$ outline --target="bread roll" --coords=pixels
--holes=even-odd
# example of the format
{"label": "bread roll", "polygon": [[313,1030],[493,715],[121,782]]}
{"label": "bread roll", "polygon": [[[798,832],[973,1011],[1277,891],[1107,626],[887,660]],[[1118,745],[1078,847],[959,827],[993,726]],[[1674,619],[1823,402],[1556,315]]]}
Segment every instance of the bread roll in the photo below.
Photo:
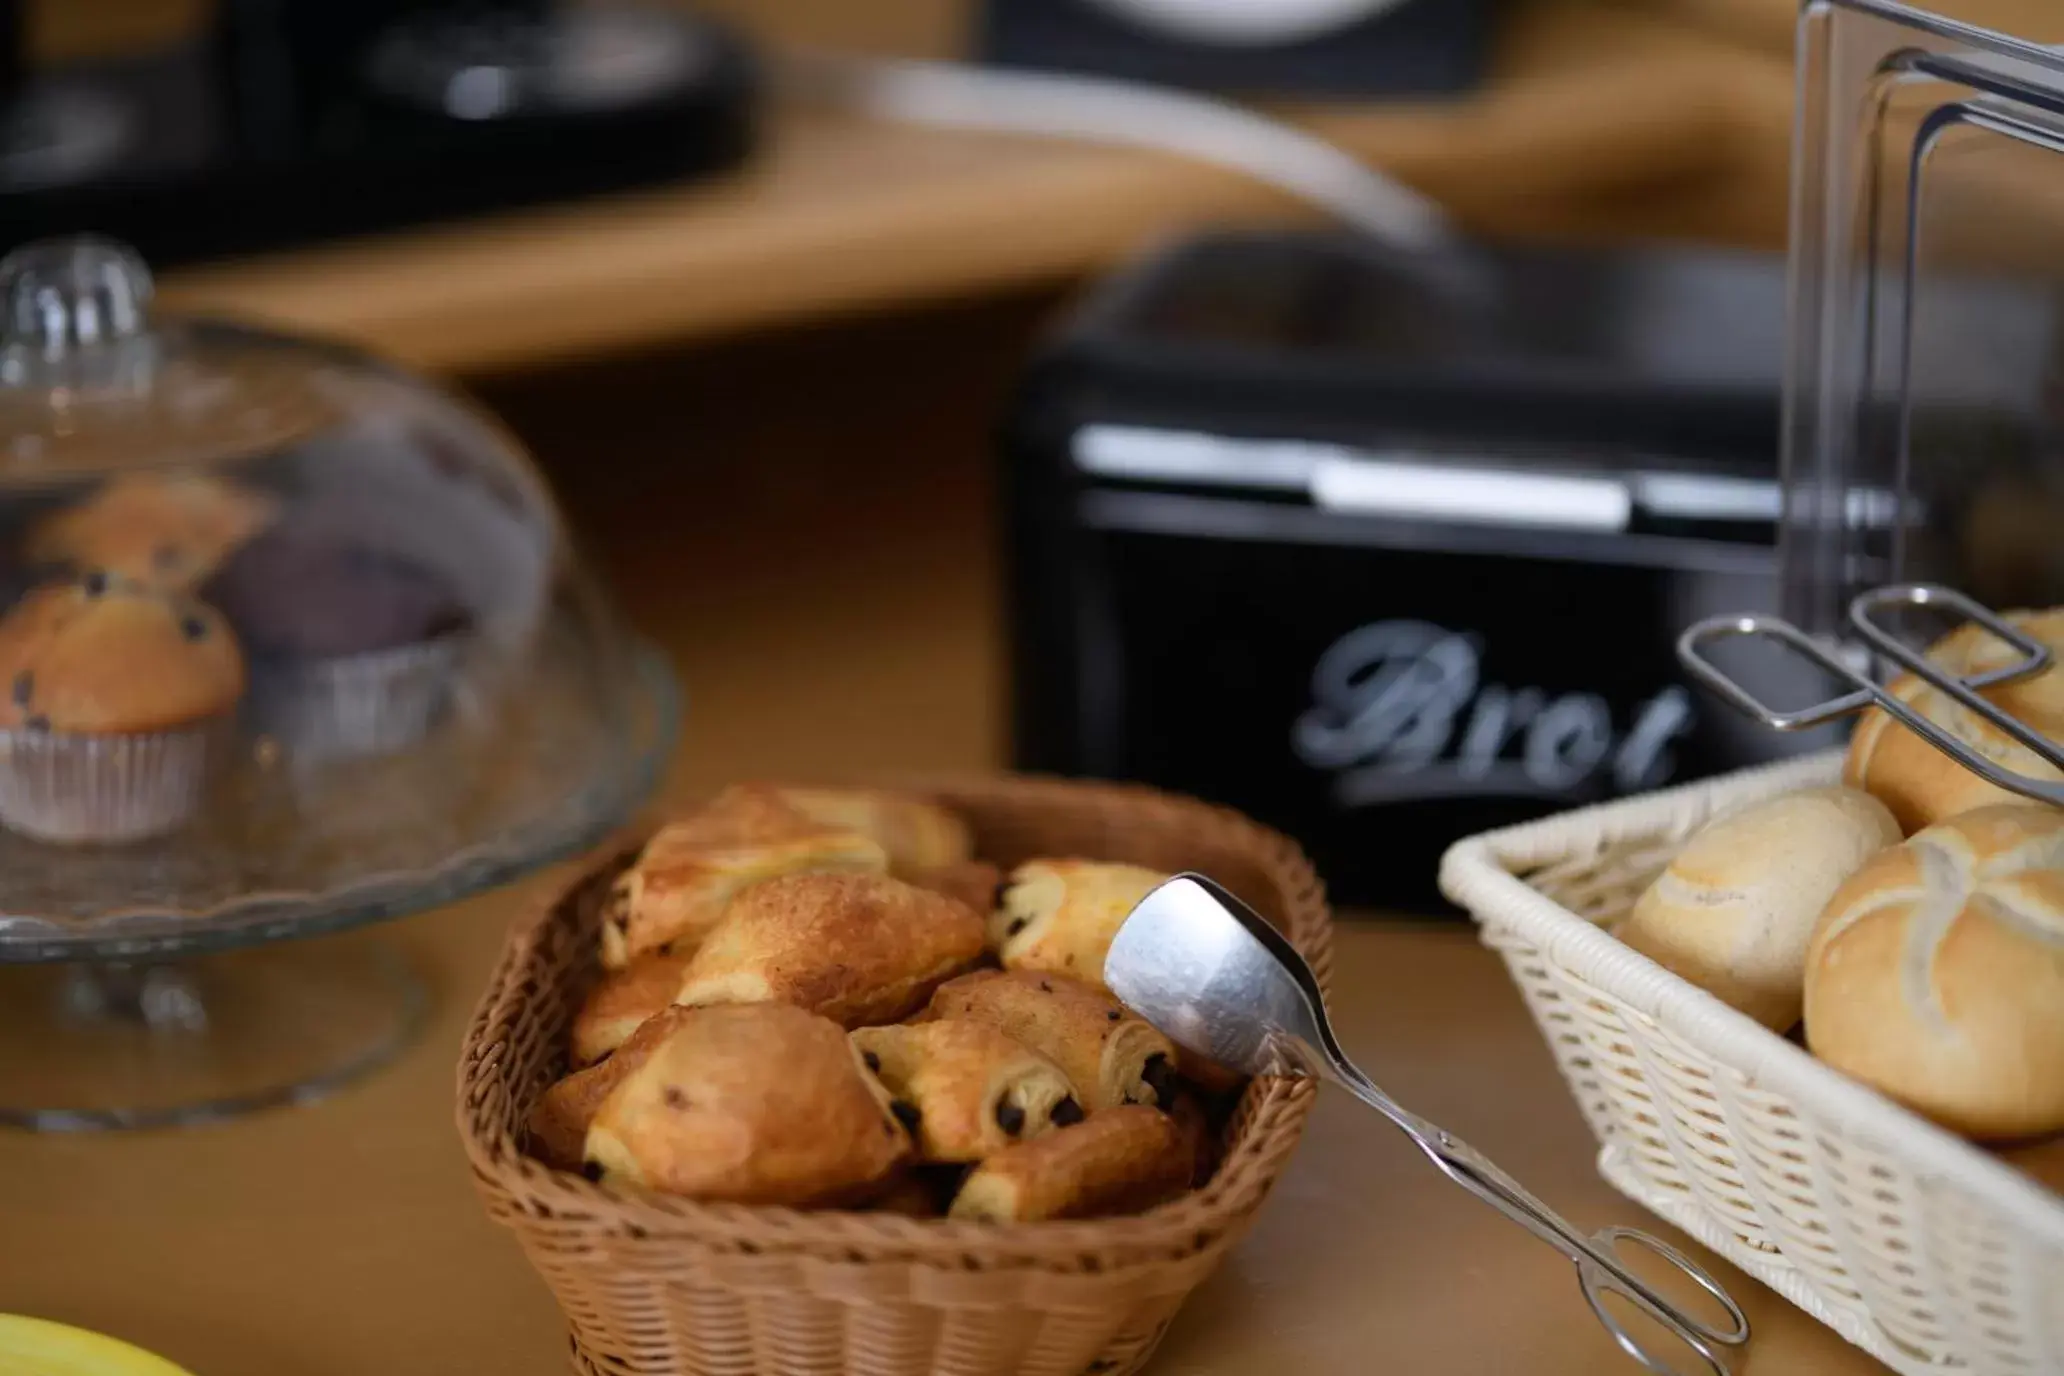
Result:
{"label": "bread roll", "polygon": [[796,1206],[864,1203],[890,1188],[911,1154],[911,1142],[879,1085],[837,1024],[786,1005],[761,1005],[683,1010],[670,1014],[665,1035],[603,1101],[585,1138],[585,1158],[609,1179],[699,1199]]}
{"label": "bread roll", "polygon": [[1158,1110],[1144,1106],[1128,1106],[1095,1114],[1083,1122],[995,1154],[974,1171],[960,1189],[949,1211],[951,1218],[997,1222],[1019,1222],[1061,1218],[1086,1218],[1143,1211],[1182,1193],[1190,1185],[1195,1159],[1193,1148],[1175,1122]]}
{"label": "bread roll", "polygon": [[999,907],[989,918],[989,942],[1006,968],[1062,973],[1104,989],[1103,962],[1113,939],[1133,908],[1169,876],[1136,866],[1076,859],[1041,859],[1022,864],[1011,873]]}
{"label": "bread roll", "polygon": [[[2026,801],[1986,782],[1874,707],[1863,716],[1851,741],[1845,767],[1845,781],[1882,799],[1908,833],[1979,806]],[[2018,773],[2055,781],[2064,775],[2015,741],[1917,677],[1903,674],[1888,686],[1893,695],[1989,759]],[[2064,741],[2064,668],[2053,668],[2039,676],[1984,691],[1990,701],[2054,740]],[[2009,664],[2018,657],[2011,648],[1974,624],[1961,627],[1928,649],[1929,660],[1964,678]],[[2003,618],[2064,657],[2064,608],[2040,612],[2009,612]]]}
{"label": "bread roll", "polygon": [[555,1168],[573,1171],[581,1166],[587,1133],[600,1106],[690,1014],[691,1010],[669,1007],[646,1020],[605,1060],[567,1076],[550,1086],[532,1108],[526,1122],[531,1153]]}
{"label": "bread roll", "polygon": [[925,798],[883,790],[783,787],[775,790],[784,802],[819,824],[860,833],[876,841],[886,851],[892,872],[908,880],[920,872],[942,869],[969,861],[974,853],[971,831],[960,817]]}
{"label": "bread roll", "polygon": [[1874,858],[1834,896],[1814,933],[1805,974],[1807,1045],[1820,1059],[1954,1130],[1979,1139],[2010,1140],[2064,1129],[2064,810],[2025,804],[1977,809],[1934,826]]}
{"label": "bread roll", "polygon": [[1882,803],[1857,790],[1830,786],[1782,795],[1716,819],[1694,835],[1642,896],[1617,934],[1626,944],[1777,1032],[1784,1032],[1800,1020],[1806,951],[1818,916],[1837,889],[1875,854],[1901,840],[1897,824]]}
{"label": "bread roll", "polygon": [[883,875],[807,873],[767,881],[741,893],[689,963],[673,1001],[690,1006],[778,1001],[806,1008],[850,1028],[895,1020],[921,1007],[939,984],[969,968],[982,954],[983,922],[961,902]]}
{"label": "bread roll", "polygon": [[604,966],[619,970],[640,956],[657,952],[689,955],[721,920],[731,899],[753,885],[780,876],[804,872],[886,872],[889,860],[880,843],[855,831],[825,825],[798,812],[767,788],[740,786],[728,790],[701,811],[661,828],[613,885],[603,907],[600,950]]}
{"label": "bread roll", "polygon": [[1101,990],[1067,977],[1028,971],[977,971],[940,986],[926,1011],[933,1018],[976,1022],[991,1026],[1056,1062],[1083,1095],[1083,1108],[1094,1111],[1130,1103],[1150,1103],[1166,1109],[1174,1104],[1176,1049],[1168,1039]]}
{"label": "bread roll", "polygon": [[867,1027],[851,1033],[868,1066],[895,1098],[895,1110],[917,1142],[920,1158],[926,1162],[955,1163],[979,1161],[1008,1146],[1081,1119],[1083,1111],[1067,1076],[1052,1062],[990,1026],[968,1022],[939,1021],[912,1025]]}
{"label": "bread roll", "polygon": [[622,970],[605,972],[574,1017],[570,1040],[570,1055],[574,1066],[590,1066],[615,1052],[643,1023],[672,1003],[689,960],[687,956],[656,953],[639,957]]}

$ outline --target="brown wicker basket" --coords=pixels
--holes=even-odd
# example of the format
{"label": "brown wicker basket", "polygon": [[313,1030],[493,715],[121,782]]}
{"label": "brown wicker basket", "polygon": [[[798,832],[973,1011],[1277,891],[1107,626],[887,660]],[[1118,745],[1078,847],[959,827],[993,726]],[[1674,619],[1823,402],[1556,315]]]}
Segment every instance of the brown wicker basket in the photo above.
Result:
{"label": "brown wicker basket", "polygon": [[[1005,1225],[918,1220],[891,1215],[704,1204],[616,1190],[543,1166],[520,1150],[524,1116],[537,1094],[563,1071],[567,1025],[592,975],[597,902],[620,858],[515,928],[465,1042],[459,1076],[459,1124],[488,1213],[514,1231],[569,1318],[575,1370],[587,1373],[982,1376],[1133,1372],[1147,1360],[1178,1307],[1244,1232],[1297,1143],[1316,1093],[1311,1081],[1267,1077],[1250,1084],[1229,1124],[1223,1164],[1207,1186],[1145,1215],[1100,1221]],[[1004,778],[918,786],[968,817],[984,857],[1005,865],[1038,855],[1076,855],[1209,873],[1270,916],[1327,980],[1330,922],[1319,880],[1294,843],[1233,813],[1143,789]]]}

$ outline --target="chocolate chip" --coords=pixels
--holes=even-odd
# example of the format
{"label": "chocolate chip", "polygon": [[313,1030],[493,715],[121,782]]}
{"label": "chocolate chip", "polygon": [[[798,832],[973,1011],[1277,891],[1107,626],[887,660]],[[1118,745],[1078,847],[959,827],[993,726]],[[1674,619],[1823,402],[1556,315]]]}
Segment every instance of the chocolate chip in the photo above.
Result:
{"label": "chocolate chip", "polygon": [[188,641],[198,642],[207,635],[207,627],[205,621],[198,615],[189,613],[180,620],[180,630]]}
{"label": "chocolate chip", "polygon": [[50,730],[50,721],[47,715],[38,713],[30,716],[24,722],[25,728],[33,732],[46,732]]}
{"label": "chocolate chip", "polygon": [[109,579],[106,571],[96,570],[85,576],[82,582],[82,589],[88,597],[99,597],[107,591],[109,584]]}
{"label": "chocolate chip", "polygon": [[1174,1077],[1167,1056],[1157,1053],[1148,1058],[1142,1066],[1141,1078],[1154,1092],[1157,1106],[1165,1111],[1172,1107],[1175,1095]]}
{"label": "chocolate chip", "polygon": [[684,1091],[677,1086],[669,1085],[662,1091],[662,1098],[667,1107],[678,1111],[688,1109],[690,1101]]}
{"label": "chocolate chip", "polygon": [[1025,1113],[1023,1108],[1006,1100],[1000,1100],[995,1107],[995,1116],[998,1126],[1009,1136],[1016,1137],[1022,1132],[1025,1120]]}
{"label": "chocolate chip", "polygon": [[1011,886],[1008,880],[998,885],[993,895],[991,906],[992,910],[1001,910],[1004,906],[1005,897]]}
{"label": "chocolate chip", "polygon": [[604,1175],[604,1169],[599,1163],[592,1161],[585,1161],[582,1166],[580,1173],[591,1182],[599,1183]]}
{"label": "chocolate chip", "polygon": [[882,1067],[879,1056],[871,1051],[863,1051],[863,1061],[870,1072],[878,1073]]}
{"label": "chocolate chip", "polygon": [[1015,937],[1024,930],[1029,923],[1029,919],[1020,917],[1012,920],[1007,927],[1007,936]]}
{"label": "chocolate chip", "polygon": [[903,1100],[893,1100],[890,1105],[890,1110],[908,1132],[915,1134],[922,1119],[921,1112],[915,1105]]}
{"label": "chocolate chip", "polygon": [[1053,991],[1052,985],[1048,980],[1041,979],[1039,986],[1042,992],[1051,994]]}
{"label": "chocolate chip", "polygon": [[1123,1016],[1122,1010],[1113,1008],[1107,1012],[1107,1020],[1113,1022],[1118,1022],[1122,1020]]}
{"label": "chocolate chip", "polygon": [[1081,1122],[1085,1115],[1078,1102],[1071,1096],[1060,1100],[1051,1111],[1050,1117],[1053,1125],[1065,1127]]}
{"label": "chocolate chip", "polygon": [[33,672],[24,669],[15,677],[12,687],[12,698],[16,705],[25,706],[30,702],[33,692]]}

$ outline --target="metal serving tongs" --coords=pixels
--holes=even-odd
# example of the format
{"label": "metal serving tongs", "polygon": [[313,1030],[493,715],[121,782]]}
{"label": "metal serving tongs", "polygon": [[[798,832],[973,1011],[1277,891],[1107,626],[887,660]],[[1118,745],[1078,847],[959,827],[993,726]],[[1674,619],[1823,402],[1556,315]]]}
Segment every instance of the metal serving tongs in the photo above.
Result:
{"label": "metal serving tongs", "polygon": [[[1624,1352],[1660,1376],[1686,1376],[1627,1329],[1604,1301],[1619,1296],[1697,1355],[1707,1376],[1728,1376],[1725,1351],[1746,1341],[1750,1329],[1743,1311],[1714,1278],[1677,1249],[1645,1232],[1619,1226],[1584,1235],[1474,1148],[1398,1104],[1346,1057],[1331,1028],[1316,977],[1304,959],[1266,920],[1213,881],[1186,873],[1155,888],[1128,916],[1105,958],[1105,981],[1120,1000],[1180,1045],[1221,1064],[1252,1074],[1314,1075],[1333,1081],[1400,1127],[1446,1177],[1490,1204],[1574,1262],[1585,1299]],[[1729,1321],[1721,1328],[1686,1312],[1628,1269],[1617,1254],[1620,1244],[1636,1245],[1675,1267],[1719,1303]]]}
{"label": "metal serving tongs", "polygon": [[[1957,762],[1999,788],[2056,806],[2064,806],[2064,783],[2020,774],[1981,754],[1838,657],[1829,647],[1780,618],[1761,615],[1722,615],[1695,623],[1678,639],[1678,657],[1689,673],[1736,708],[1781,733],[1810,729],[1875,706]],[[1870,646],[1993,725],[2058,770],[2064,771],[2064,747],[1982,697],[1979,691],[2048,671],[2054,658],[2048,648],[1980,604],[1953,589],[1927,584],[1896,584],[1857,595],[1848,608],[1849,623]],[[1795,653],[1850,687],[1850,691],[1798,711],[1781,712],[1768,706],[1704,656],[1705,645],[1733,638],[1763,639]],[[1959,677],[1933,663],[1873,619],[1886,608],[1942,609],[1980,626],[2016,651],[2017,660],[1979,675]]]}

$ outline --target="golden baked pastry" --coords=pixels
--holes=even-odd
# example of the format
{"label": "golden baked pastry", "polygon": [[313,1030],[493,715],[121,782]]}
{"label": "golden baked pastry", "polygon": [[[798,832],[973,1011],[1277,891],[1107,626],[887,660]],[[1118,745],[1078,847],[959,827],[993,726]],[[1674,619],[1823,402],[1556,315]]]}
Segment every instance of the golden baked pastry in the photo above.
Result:
{"label": "golden baked pastry", "polygon": [[935,1021],[912,1025],[864,1027],[851,1033],[868,1066],[895,1098],[894,1109],[916,1138],[920,1158],[930,1162],[976,1162],[1010,1145],[1082,1118],[1083,1110],[1066,1075],[1052,1062],[993,1027],[977,1022]]}
{"label": "golden baked pastry", "polygon": [[230,712],[245,690],[245,662],[234,636],[219,614],[196,602],[148,590],[100,572],[76,581],[34,589],[0,621],[0,727],[84,734],[134,734],[187,726]]}
{"label": "golden baked pastry", "polygon": [[279,508],[275,498],[201,473],[164,474],[144,472],[120,474],[103,483],[88,500],[46,518],[31,528],[24,550],[31,563],[63,566],[81,573],[102,570],[142,586],[183,593],[195,589],[234,551],[274,521]]}
{"label": "golden baked pastry", "polygon": [[857,1204],[887,1189],[910,1156],[910,1137],[888,1108],[886,1096],[838,1025],[786,1004],[687,1009],[673,1016],[668,1032],[602,1102],[586,1135],[585,1156],[607,1179],[704,1200],[791,1206]]}
{"label": "golden baked pastry", "polygon": [[1176,1048],[1168,1039],[1101,990],[1065,976],[1018,969],[1010,972],[978,971],[953,980],[936,990],[926,1012],[929,1018],[972,1021],[992,1026],[1056,1063],[1082,1095],[1084,1108],[1094,1111],[1132,1103],[1150,1103],[1166,1109],[1174,1104]]}
{"label": "golden baked pastry", "polygon": [[1129,1106],[1094,1114],[1083,1122],[997,1153],[981,1164],[963,1184],[948,1213],[955,1219],[1000,1222],[1096,1217],[1144,1211],[1179,1195],[1190,1185],[1194,1158],[1178,1127],[1167,1115],[1146,1106]]}
{"label": "golden baked pastry", "polygon": [[555,1168],[573,1170],[581,1168],[587,1131],[602,1103],[692,1011],[668,1007],[641,1024],[606,1060],[560,1079],[546,1090],[527,1117],[531,1153]]}
{"label": "golden baked pastry", "polygon": [[[1979,806],[2026,801],[1989,784],[1877,709],[1866,711],[1850,742],[1844,781],[1881,799],[1908,833]],[[1903,674],[1889,685],[1890,692],[1985,757],[2015,772],[2053,781],[2064,778],[2055,768],[1918,677]],[[1985,698],[2054,740],[2064,740],[2064,667],[2054,667],[2037,677],[1985,690]],[[2016,653],[1973,623],[1960,628],[1929,648],[1928,659],[1965,678],[2015,661]],[[2040,612],[2008,612],[2003,618],[2064,657],[2064,608]]]}
{"label": "golden baked pastry", "polygon": [[883,875],[804,872],[762,882],[737,896],[686,969],[675,1002],[694,1005],[779,1001],[794,1004],[851,1027],[894,1020],[921,1006],[938,984],[969,967],[982,953],[982,920],[960,902]]}
{"label": "golden baked pastry", "polygon": [[965,861],[940,867],[911,870],[898,876],[915,885],[961,901],[977,914],[986,915],[997,906],[1003,875],[999,867],[985,861]]}
{"label": "golden baked pastry", "polygon": [[893,873],[908,879],[921,871],[937,870],[969,860],[973,853],[972,835],[965,821],[944,807],[917,796],[881,790],[850,788],[845,789],[780,786],[774,790],[782,800],[821,825],[862,833],[883,845]]}
{"label": "golden baked pastry", "polygon": [[671,1004],[690,958],[685,955],[654,953],[638,957],[622,970],[605,972],[577,1012],[572,1025],[570,1052],[575,1066],[588,1066],[610,1055],[647,1020]]}
{"label": "golden baked pastry", "polygon": [[1022,864],[1010,874],[999,908],[989,917],[989,941],[1005,967],[1063,973],[1102,988],[1104,961],[1110,945],[1131,910],[1169,876],[1136,866],[1076,859],[1039,859]]}
{"label": "golden baked pastry", "polygon": [[1873,858],[1833,896],[1814,931],[1804,977],[1807,1046],[1820,1059],[1952,1129],[1980,1139],[2007,1140],[2064,1130],[2064,810],[2026,804],[1979,808],[1933,826]]}
{"label": "golden baked pastry", "polygon": [[888,857],[878,842],[856,832],[825,826],[794,810],[767,789],[733,788],[699,812],[656,831],[634,863],[615,881],[603,910],[601,949],[604,966],[619,970],[637,956],[667,948],[686,955],[717,925],[731,899],[748,887],[774,877],[804,871],[885,872]]}

